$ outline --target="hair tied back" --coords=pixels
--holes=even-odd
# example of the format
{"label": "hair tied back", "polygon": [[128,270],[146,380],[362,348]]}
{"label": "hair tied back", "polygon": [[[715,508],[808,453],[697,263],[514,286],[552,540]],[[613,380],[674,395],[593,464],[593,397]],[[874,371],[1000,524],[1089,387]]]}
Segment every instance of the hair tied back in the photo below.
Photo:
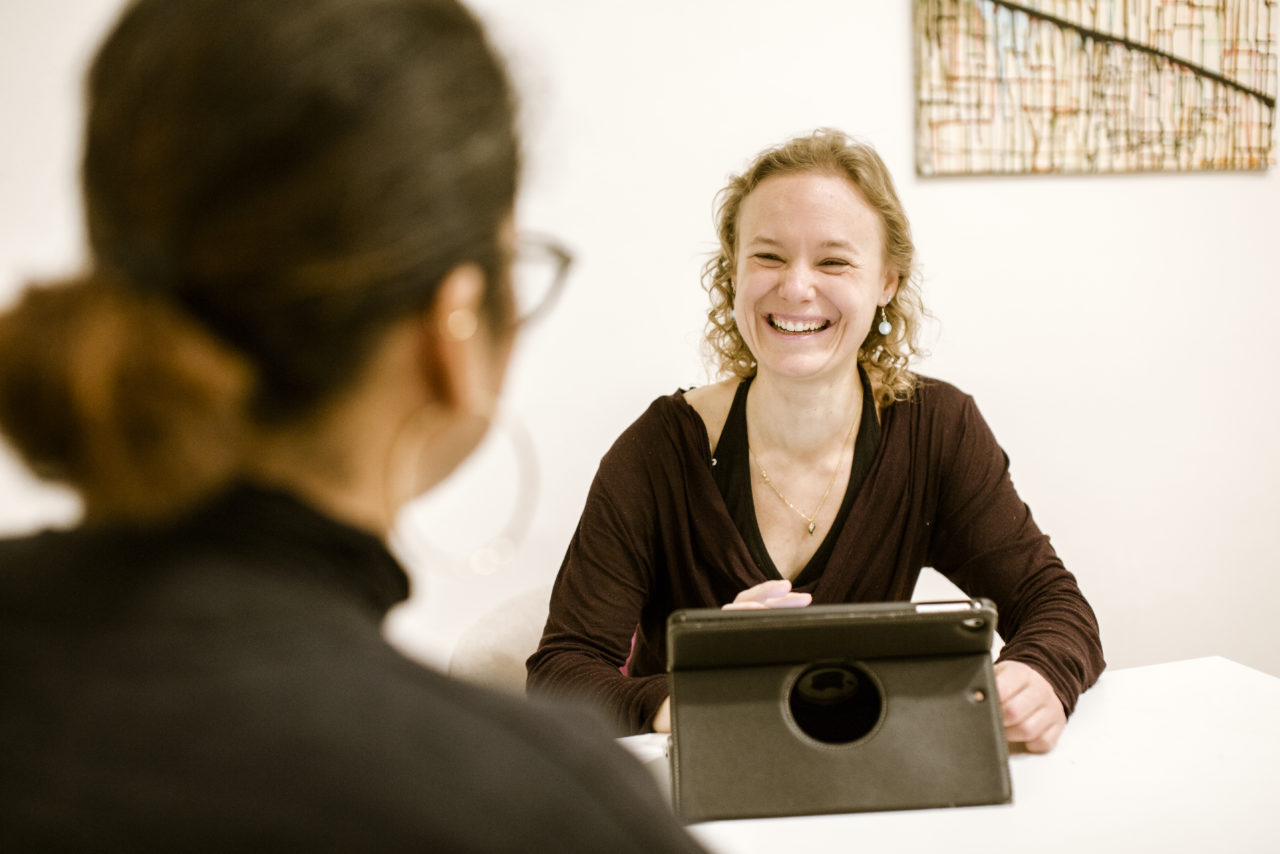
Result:
{"label": "hair tied back", "polygon": [[98,273],[57,283],[31,286],[13,309],[0,317],[0,427],[38,476],[68,484],[81,492],[89,518],[109,516],[139,521],[171,515],[233,477],[238,470],[245,406],[252,380],[246,362],[164,298],[148,294],[110,274]]}

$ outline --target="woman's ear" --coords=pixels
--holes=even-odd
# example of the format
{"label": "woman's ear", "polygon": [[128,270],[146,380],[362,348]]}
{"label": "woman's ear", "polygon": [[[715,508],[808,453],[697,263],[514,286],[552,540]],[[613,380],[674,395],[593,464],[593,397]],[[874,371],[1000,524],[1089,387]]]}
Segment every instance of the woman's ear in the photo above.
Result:
{"label": "woman's ear", "polygon": [[420,360],[429,395],[443,408],[454,411],[473,412],[486,405],[494,391],[489,388],[492,357],[488,350],[492,343],[481,332],[482,305],[485,292],[485,274],[475,264],[463,264],[451,270],[442,281],[432,306],[424,313]]}
{"label": "woman's ear", "polygon": [[879,304],[883,306],[891,302],[896,295],[899,284],[899,275],[897,269],[893,267],[887,267],[885,271],[885,277],[882,289],[882,295]]}

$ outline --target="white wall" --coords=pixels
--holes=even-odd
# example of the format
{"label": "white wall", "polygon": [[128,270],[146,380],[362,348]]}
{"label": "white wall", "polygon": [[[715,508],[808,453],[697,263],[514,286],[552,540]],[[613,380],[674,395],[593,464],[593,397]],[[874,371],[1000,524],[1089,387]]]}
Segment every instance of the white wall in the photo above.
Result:
{"label": "white wall", "polygon": [[[1098,611],[1110,664],[1121,667],[1217,653],[1280,676],[1279,581],[1274,550],[1280,465],[1273,425],[1280,415],[1274,373],[1280,362],[1275,241],[1280,215],[1280,168],[1261,174],[919,180],[914,176],[909,4],[867,0],[769,2],[654,0],[642,6],[586,0],[476,0],[524,84],[531,155],[522,219],[569,242],[579,260],[558,310],[523,340],[506,399],[534,436],[543,473],[532,533],[511,564],[486,577],[454,570],[438,559],[419,569],[416,599],[396,615],[392,633],[430,660],[445,661],[459,631],[502,597],[551,581],[597,462],[617,434],[658,394],[707,381],[697,349],[704,305],[696,271],[712,243],[711,198],[725,178],[762,147],[818,125],[836,125],[873,141],[897,177],[924,265],[926,301],[938,319],[931,356],[920,368],[972,391],[1012,459],[1014,480]],[[80,233],[73,202],[77,76],[92,39],[117,5],[116,0],[7,0],[0,9],[0,289],[9,294],[31,273],[63,269],[77,258]],[[436,545],[463,550],[502,524],[489,518],[510,503],[511,449],[495,438],[473,470],[426,507]],[[13,531],[67,513],[66,503],[0,465],[0,527]]]}

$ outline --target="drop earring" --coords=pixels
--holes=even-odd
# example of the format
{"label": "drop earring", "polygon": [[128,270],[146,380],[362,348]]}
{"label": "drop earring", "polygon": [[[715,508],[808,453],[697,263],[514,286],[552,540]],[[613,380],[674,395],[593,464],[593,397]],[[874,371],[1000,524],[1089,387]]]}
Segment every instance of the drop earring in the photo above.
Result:
{"label": "drop earring", "polygon": [[892,324],[888,321],[884,306],[880,306],[880,321],[877,327],[877,331],[883,336],[887,336],[893,329]]}

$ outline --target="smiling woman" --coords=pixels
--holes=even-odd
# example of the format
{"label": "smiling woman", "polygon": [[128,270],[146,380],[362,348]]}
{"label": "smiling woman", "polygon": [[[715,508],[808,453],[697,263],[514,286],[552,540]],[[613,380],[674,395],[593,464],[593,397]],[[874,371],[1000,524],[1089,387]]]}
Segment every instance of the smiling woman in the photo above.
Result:
{"label": "smiling woman", "polygon": [[1036,752],[1052,749],[1078,696],[1104,668],[1094,612],[1013,488],[1006,458],[970,397],[945,382],[916,376],[910,369],[922,313],[909,226],[885,166],[871,147],[826,129],[765,151],[722,191],[716,218],[720,249],[703,270],[710,301],[706,345],[723,381],[658,399],[617,441],[603,460],[558,577],[541,646],[528,662],[529,688],[585,696],[607,707],[630,731],[670,727],[666,666],[666,617],[677,608],[761,608],[909,599],[923,566],[938,569],[972,596],[992,599],[999,608],[1004,645],[997,672],[1007,738]]}
{"label": "smiling woman", "polygon": [[[865,262],[871,256],[895,277],[893,299],[881,303],[880,324],[863,340],[859,360],[866,368],[881,405],[910,396],[915,381],[907,368],[909,360],[920,355],[918,337],[924,316],[909,223],[896,195],[889,172],[873,149],[836,131],[824,130],[765,151],[748,170],[733,178],[720,194],[717,221],[720,251],[707,262],[702,276],[710,298],[707,332],[707,351],[721,374],[747,378],[756,372],[756,358],[735,322],[735,264],[743,218],[751,208],[743,203],[770,176],[787,176],[834,184],[854,199],[855,214],[871,214],[877,234],[873,242],[847,243],[844,249],[862,254],[851,260]],[[854,226],[854,219],[845,223],[831,222],[836,234]],[[752,251],[744,242],[743,253]]]}
{"label": "smiling woman", "polygon": [[897,287],[896,271],[884,263],[880,249],[882,241],[877,217],[850,182],[835,175],[801,172],[767,178],[742,202],[740,218],[740,249],[735,266],[734,323],[747,349],[756,357],[756,376],[784,375],[793,379],[816,379],[832,373],[850,387],[856,386],[858,352],[870,329],[877,306],[883,307],[894,297]]}

